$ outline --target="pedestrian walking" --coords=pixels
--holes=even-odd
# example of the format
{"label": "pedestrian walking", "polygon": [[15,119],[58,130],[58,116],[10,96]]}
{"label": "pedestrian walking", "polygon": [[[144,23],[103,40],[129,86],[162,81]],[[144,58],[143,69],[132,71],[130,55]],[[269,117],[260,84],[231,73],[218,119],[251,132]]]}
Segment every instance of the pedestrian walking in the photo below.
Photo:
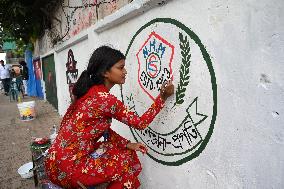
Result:
{"label": "pedestrian walking", "polygon": [[6,64],[5,65],[3,60],[0,60],[1,65],[0,66],[0,78],[2,82],[4,89],[5,95],[8,96],[10,83],[10,71],[9,73],[10,66]]}
{"label": "pedestrian walking", "polygon": [[[147,149],[145,145],[141,143],[133,143],[118,134],[110,128],[112,117],[136,129],[142,130],[146,128],[153,120],[163,107],[166,99],[174,93],[174,85],[170,81],[162,85],[160,94],[151,106],[141,117],[131,111],[119,100],[113,95],[108,92],[115,84],[124,84],[127,72],[125,68],[125,56],[119,51],[103,45],[94,51],[89,61],[87,69],[83,72],[74,86],[73,93],[76,98],[75,102],[70,105],[62,120],[58,135],[48,152],[45,163],[47,175],[53,183],[65,188],[77,188],[81,185],[88,187],[103,183],[109,183],[108,189],[138,188],[140,184],[138,176],[142,169],[136,150],[146,154]],[[105,141],[97,141],[104,135]]]}

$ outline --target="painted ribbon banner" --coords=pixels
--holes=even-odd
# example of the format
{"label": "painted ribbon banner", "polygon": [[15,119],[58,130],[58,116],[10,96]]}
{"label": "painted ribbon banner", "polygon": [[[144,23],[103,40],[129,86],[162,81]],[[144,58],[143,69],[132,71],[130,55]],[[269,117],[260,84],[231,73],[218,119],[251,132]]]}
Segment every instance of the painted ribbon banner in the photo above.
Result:
{"label": "painted ribbon banner", "polygon": [[147,145],[149,157],[162,164],[177,166],[182,164],[198,156],[205,148],[212,134],[217,114],[217,88],[215,75],[211,60],[207,51],[197,35],[187,27],[178,21],[170,18],[157,18],[147,23],[138,30],[131,40],[126,53],[126,68],[129,73],[122,90],[122,97],[124,102],[134,111],[139,115],[142,115],[159,95],[161,86],[165,81],[172,80],[175,87],[175,94],[167,100],[165,106],[151,124],[144,130],[130,129],[136,141],[142,142]]}

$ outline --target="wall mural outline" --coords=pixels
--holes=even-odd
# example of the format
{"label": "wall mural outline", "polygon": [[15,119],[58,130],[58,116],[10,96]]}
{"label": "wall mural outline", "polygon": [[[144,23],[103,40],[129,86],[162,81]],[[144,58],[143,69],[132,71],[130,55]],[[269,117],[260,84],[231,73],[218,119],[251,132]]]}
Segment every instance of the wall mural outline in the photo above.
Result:
{"label": "wall mural outline", "polygon": [[[131,131],[136,141],[142,141],[154,152],[166,156],[174,156],[188,153],[190,151],[196,150],[187,156],[181,156],[181,158],[175,161],[165,161],[158,158],[152,154],[148,153],[149,157],[158,162],[165,165],[178,166],[199,156],[200,154],[205,148],[213,132],[217,113],[217,85],[213,66],[210,57],[201,41],[197,35],[183,24],[174,19],[168,18],[157,18],[147,23],[138,30],[130,41],[126,54],[128,56],[131,47],[135,39],[143,30],[156,23],[163,23],[172,24],[183,31],[178,33],[179,43],[181,51],[182,62],[179,71],[180,79],[176,89],[176,93],[175,102],[173,108],[184,103],[185,92],[187,87],[188,87],[190,78],[189,69],[191,65],[191,50],[189,42],[189,39],[193,40],[200,50],[210,75],[212,95],[212,114],[209,128],[205,137],[201,136],[196,128],[205,120],[209,117],[209,116],[198,112],[198,97],[194,98],[186,109],[186,115],[183,120],[176,129],[166,133],[157,133],[150,127],[142,131],[138,131],[131,128]],[[182,138],[182,142],[187,141],[193,138],[198,139],[191,148],[186,149],[183,151],[176,151],[173,153],[162,153],[149,145],[149,141],[144,141],[142,137],[144,133],[146,136],[156,135],[152,141],[152,145],[156,145],[164,150],[167,144],[172,144],[173,141],[178,143]],[[136,106],[132,93],[130,96],[126,96],[125,100],[126,100],[131,110],[137,112],[135,108]],[[176,133],[180,128],[181,132],[169,138],[173,140],[169,142],[161,137],[166,137]],[[195,135],[186,131],[193,128]],[[190,124],[189,127],[185,127],[186,124]],[[181,145],[176,148],[183,148]],[[124,100],[122,92],[122,100]],[[191,136],[192,138],[188,138],[187,136]],[[138,82],[139,80],[139,73],[138,75]],[[138,61],[139,63],[139,58],[137,56]],[[145,44],[149,40],[146,40]],[[143,88],[139,82],[142,89]]]}
{"label": "wall mural outline", "polygon": [[[64,0],[57,3],[57,14],[47,18],[48,19],[45,24],[45,28],[47,29],[46,34],[40,41],[40,48],[44,47],[51,48],[58,43],[63,42],[78,34],[82,31],[88,28],[99,20],[104,18],[106,16],[113,13],[120,8],[125,5],[133,1],[111,0],[86,0],[78,1]],[[99,12],[104,12],[100,14]]]}

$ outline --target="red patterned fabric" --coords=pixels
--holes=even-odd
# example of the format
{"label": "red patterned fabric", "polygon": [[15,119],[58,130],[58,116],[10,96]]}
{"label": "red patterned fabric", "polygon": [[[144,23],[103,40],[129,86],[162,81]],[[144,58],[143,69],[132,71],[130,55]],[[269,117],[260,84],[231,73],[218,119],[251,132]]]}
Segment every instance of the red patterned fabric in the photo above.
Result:
{"label": "red patterned fabric", "polygon": [[[136,129],[145,129],[152,121],[162,108],[164,104],[163,100],[159,96],[147,111],[140,117],[130,110],[119,100],[114,96],[108,92],[107,88],[103,85],[95,85],[86,94],[69,107],[61,123],[61,126],[56,139],[50,149],[45,162],[46,170],[48,176],[52,182],[66,188],[79,188],[78,181],[87,186],[93,186],[101,183],[110,182],[108,189],[133,188],[138,188],[140,184],[137,177],[142,169],[138,158],[136,152],[126,148],[127,140],[110,129],[112,117]],[[107,130],[109,136],[107,141],[101,142],[98,141]]]}

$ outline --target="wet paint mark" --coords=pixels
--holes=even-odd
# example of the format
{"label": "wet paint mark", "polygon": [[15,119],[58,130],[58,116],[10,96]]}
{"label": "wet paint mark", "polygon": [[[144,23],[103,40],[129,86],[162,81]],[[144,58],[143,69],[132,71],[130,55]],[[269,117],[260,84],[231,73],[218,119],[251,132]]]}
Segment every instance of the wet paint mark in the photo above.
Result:
{"label": "wet paint mark", "polygon": [[217,179],[215,175],[212,171],[208,170],[205,172],[214,179],[213,180],[217,182]]}
{"label": "wet paint mark", "polygon": [[268,90],[268,85],[266,85],[271,83],[271,82],[266,74],[261,74],[260,79],[260,84],[259,82],[258,87],[261,87],[265,89],[266,90]]}
{"label": "wet paint mark", "polygon": [[265,83],[271,83],[271,81],[269,80],[267,75],[263,74],[261,74],[260,82]]}
{"label": "wet paint mark", "polygon": [[276,111],[272,111],[272,113],[271,113],[273,118],[277,118],[281,115]]}

